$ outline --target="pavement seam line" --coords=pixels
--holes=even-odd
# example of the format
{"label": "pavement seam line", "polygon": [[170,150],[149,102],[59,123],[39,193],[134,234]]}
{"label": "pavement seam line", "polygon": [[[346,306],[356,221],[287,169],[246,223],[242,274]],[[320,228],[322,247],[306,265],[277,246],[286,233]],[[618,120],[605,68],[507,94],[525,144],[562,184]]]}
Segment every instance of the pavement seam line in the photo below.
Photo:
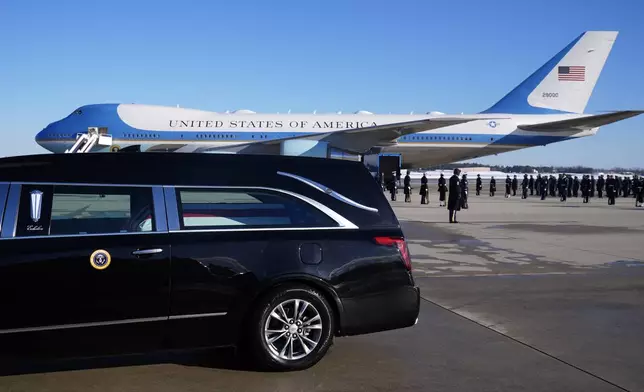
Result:
{"label": "pavement seam line", "polygon": [[488,326],[477,321],[462,315],[455,311],[426,298],[421,295],[421,299],[433,305],[449,312],[457,316],[489,330],[508,339],[524,346],[532,350],[540,353],[563,364],[573,368],[595,378],[626,392],[632,392],[632,391],[591,372],[553,355],[530,344],[524,342],[492,328],[495,325]]}

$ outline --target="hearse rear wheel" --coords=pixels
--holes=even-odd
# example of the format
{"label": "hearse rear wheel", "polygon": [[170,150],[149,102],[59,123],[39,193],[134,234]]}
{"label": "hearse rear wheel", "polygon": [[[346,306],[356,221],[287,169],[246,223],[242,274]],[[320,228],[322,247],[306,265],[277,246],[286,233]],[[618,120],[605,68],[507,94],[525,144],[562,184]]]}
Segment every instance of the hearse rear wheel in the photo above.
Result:
{"label": "hearse rear wheel", "polygon": [[333,341],[334,321],[332,308],[319,291],[304,285],[288,285],[275,289],[265,296],[260,301],[251,320],[249,342],[249,351],[258,366],[263,369],[284,371],[289,370],[302,370],[310,367],[317,363],[327,352]]}

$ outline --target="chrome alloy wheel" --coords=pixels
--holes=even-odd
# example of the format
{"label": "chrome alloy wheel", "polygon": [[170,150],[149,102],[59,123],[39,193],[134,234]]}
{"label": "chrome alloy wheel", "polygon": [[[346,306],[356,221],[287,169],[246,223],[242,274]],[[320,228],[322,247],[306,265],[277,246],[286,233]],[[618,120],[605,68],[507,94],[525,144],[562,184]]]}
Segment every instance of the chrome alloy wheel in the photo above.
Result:
{"label": "chrome alloy wheel", "polygon": [[284,360],[297,360],[306,357],[317,347],[321,338],[323,325],[319,312],[311,303],[298,299],[289,299],[276,306],[269,314],[264,327],[264,339],[270,350],[274,355]]}

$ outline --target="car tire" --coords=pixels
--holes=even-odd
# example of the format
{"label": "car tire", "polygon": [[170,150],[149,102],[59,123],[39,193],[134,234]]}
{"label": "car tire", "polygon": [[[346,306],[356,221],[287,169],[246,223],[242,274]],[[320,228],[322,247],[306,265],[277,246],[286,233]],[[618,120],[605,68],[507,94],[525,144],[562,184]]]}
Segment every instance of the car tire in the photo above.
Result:
{"label": "car tire", "polygon": [[[334,313],[330,305],[321,292],[309,286],[297,284],[288,284],[274,289],[260,299],[249,321],[246,338],[247,346],[245,351],[252,356],[255,365],[263,370],[276,371],[289,371],[306,369],[314,365],[324,357],[333,342],[335,327]],[[294,315],[296,305],[300,317]]]}

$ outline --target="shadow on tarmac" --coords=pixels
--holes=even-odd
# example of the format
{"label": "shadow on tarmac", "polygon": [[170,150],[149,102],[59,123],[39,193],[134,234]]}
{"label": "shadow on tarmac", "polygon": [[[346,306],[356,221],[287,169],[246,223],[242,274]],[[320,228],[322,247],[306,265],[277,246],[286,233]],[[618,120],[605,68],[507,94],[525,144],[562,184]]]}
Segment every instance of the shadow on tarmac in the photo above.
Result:
{"label": "shadow on tarmac", "polygon": [[262,372],[253,366],[250,362],[243,359],[237,354],[235,348],[209,348],[207,349],[199,349],[175,351],[160,351],[148,353],[81,358],[41,359],[22,361],[0,362],[0,377],[18,375],[100,369],[153,365],[170,364],[224,370]]}

